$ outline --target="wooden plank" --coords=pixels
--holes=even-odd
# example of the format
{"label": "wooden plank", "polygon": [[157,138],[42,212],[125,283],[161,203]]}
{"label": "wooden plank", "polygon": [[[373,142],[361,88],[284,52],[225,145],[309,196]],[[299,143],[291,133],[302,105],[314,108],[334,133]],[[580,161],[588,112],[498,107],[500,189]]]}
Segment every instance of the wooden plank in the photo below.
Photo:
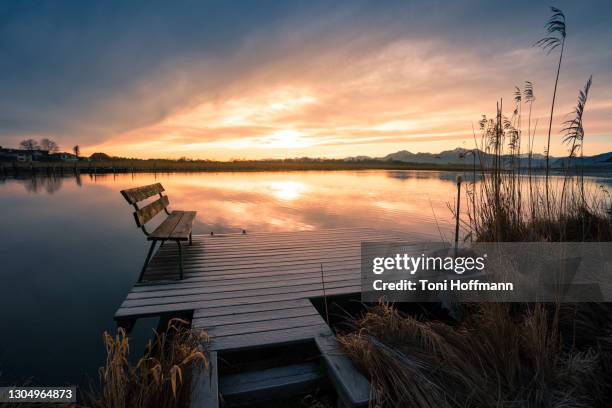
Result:
{"label": "wooden plank", "polygon": [[196,216],[196,211],[182,211],[182,216],[180,221],[175,228],[171,236],[174,238],[180,237],[179,238],[185,237],[187,240],[192,231],[192,227]]}
{"label": "wooden plank", "polygon": [[[243,250],[229,251],[217,250],[206,246],[196,242],[190,247],[185,249],[185,255],[193,262],[201,262],[216,263],[223,262],[234,259],[245,258],[256,260],[260,258],[279,257],[284,257],[296,255],[302,255],[315,254],[320,251],[324,250],[328,251],[333,250],[339,251],[346,250],[360,250],[362,241],[337,241],[319,242],[310,245],[306,243],[299,247],[284,249],[279,247],[275,247],[266,249],[261,248],[252,250],[245,249]],[[165,248],[164,246],[156,256],[156,263],[163,265],[171,262],[176,256],[178,251],[173,247]],[[417,247],[417,244],[408,243],[404,243],[397,248],[406,247]]]}
{"label": "wooden plank", "polygon": [[202,236],[202,240],[207,244],[217,248],[241,246],[250,246],[255,243],[266,245],[290,244],[306,240],[313,241],[319,241],[332,240],[339,237],[346,239],[350,239],[353,237],[359,237],[363,240],[374,239],[378,239],[378,237],[391,237],[395,239],[409,239],[411,236],[404,234],[402,235],[391,232],[375,232],[356,230],[342,233],[326,234],[323,235],[315,233],[302,233],[294,235],[289,235],[282,237],[278,237],[272,232],[270,237],[262,236],[256,237],[246,234],[239,238],[225,238],[214,235]]}
{"label": "wooden plank", "polygon": [[[360,255],[359,251],[342,252],[337,255],[328,255],[324,257],[296,257],[286,258],[279,260],[270,260],[262,262],[258,262],[248,263],[248,260],[244,260],[240,263],[222,264],[207,266],[205,262],[201,262],[195,263],[186,256],[185,269],[193,271],[192,275],[202,274],[207,276],[222,275],[229,276],[233,271],[240,272],[251,272],[271,270],[282,268],[295,267],[306,265],[324,265],[339,262],[360,259]],[[167,266],[151,265],[151,273],[159,272],[166,273],[175,269]]]}
{"label": "wooden plank", "polygon": [[[289,256],[300,255],[304,256],[309,255],[315,255],[323,251],[328,252],[357,251],[361,251],[361,241],[347,242],[329,241],[331,242],[322,242],[315,245],[308,245],[284,250],[279,248],[263,249],[251,252],[247,251],[225,252],[206,247],[195,248],[191,250],[186,250],[185,254],[191,262],[205,262],[208,264],[213,264],[229,262],[238,259],[244,260],[246,258],[253,261],[262,259],[277,258],[285,258]],[[174,248],[164,248],[164,252],[160,254],[156,258],[156,264],[161,265],[171,263],[178,253]],[[407,244],[400,247],[416,247],[416,244]]]}
{"label": "wooden plank", "polygon": [[163,187],[160,183],[155,183],[150,185],[128,189],[122,190],[121,193],[128,203],[133,205],[150,197],[155,195],[160,194],[165,191]]}
{"label": "wooden plank", "polygon": [[348,232],[344,234],[335,234],[327,236],[321,236],[306,234],[294,237],[280,238],[274,240],[262,238],[252,238],[254,237],[245,238],[249,235],[245,235],[243,239],[226,240],[215,236],[199,236],[198,241],[203,243],[208,247],[221,250],[225,248],[230,249],[236,249],[245,250],[243,249],[266,248],[279,245],[288,246],[302,246],[306,243],[327,242],[331,242],[339,239],[353,241],[379,241],[387,239],[394,241],[414,241],[414,237],[409,235],[399,235],[392,233],[378,233],[374,234],[365,232]]}
{"label": "wooden plank", "polygon": [[357,371],[348,357],[340,351],[337,341],[334,335],[316,336],[315,341],[325,361],[329,376],[332,380],[339,395],[345,406],[350,407],[366,407],[369,405],[370,393],[370,386],[369,382],[362,374]]}
{"label": "wooden plank", "polygon": [[[275,277],[263,278],[252,278],[245,281],[244,279],[237,282],[227,281],[228,280],[206,283],[201,285],[195,286],[199,282],[193,282],[194,286],[176,287],[159,285],[160,290],[152,291],[131,291],[126,298],[134,299],[152,297],[168,297],[183,294],[213,293],[262,288],[296,286],[321,282],[321,278],[320,274],[312,273],[305,275],[296,275],[290,278]],[[332,272],[326,270],[325,277],[325,282],[337,282],[344,281],[356,278],[359,274],[359,267],[354,269],[340,270]]]}
{"label": "wooden plank", "polygon": [[272,397],[277,398],[288,397],[309,390],[322,380],[323,376],[319,364],[311,362],[291,365],[228,375],[222,377],[219,382],[219,388],[224,400],[234,404],[247,403],[251,404],[257,401],[268,400]]}
{"label": "wooden plank", "polygon": [[238,350],[247,348],[254,349],[266,347],[271,345],[278,346],[308,341],[313,339],[319,335],[329,334],[330,331],[326,324],[325,325],[312,326],[289,329],[273,330],[261,333],[245,334],[215,338],[213,343],[210,346],[212,350],[223,351]]}
{"label": "wooden plank", "polygon": [[401,237],[408,237],[412,234],[396,230],[386,229],[384,231],[365,227],[350,227],[346,228],[313,230],[289,231],[261,232],[254,232],[250,231],[245,234],[238,233],[220,234],[216,234],[213,236],[203,235],[203,237],[212,241],[216,240],[220,242],[247,242],[251,237],[259,241],[263,241],[267,240],[274,241],[279,241],[288,238],[300,238],[304,236],[316,236],[320,237],[333,236],[345,236],[356,233],[366,233],[374,235],[381,234],[392,234]]}
{"label": "wooden plank", "polygon": [[[168,290],[190,288],[221,286],[229,286],[261,282],[290,281],[302,279],[311,275],[318,275],[320,278],[320,265],[314,265],[304,268],[295,267],[278,269],[278,270],[250,273],[236,273],[229,276],[217,275],[209,276],[205,274],[200,275],[190,274],[182,281],[155,282],[145,282],[135,286],[131,289],[130,293],[137,293],[161,290]],[[360,260],[354,259],[345,262],[327,263],[323,265],[325,277],[330,276],[353,273],[360,270]]]}
{"label": "wooden plank", "polygon": [[[394,247],[419,245],[419,243],[409,239],[402,239],[392,236],[379,236],[374,239],[370,237],[355,236],[353,237],[333,237],[329,239],[321,240],[314,240],[304,239],[297,242],[290,242],[286,241],[279,243],[271,244],[267,244],[259,242],[253,242],[248,245],[228,245],[221,247],[214,247],[205,239],[200,239],[196,234],[194,238],[193,246],[188,249],[195,256],[218,258],[224,258],[241,255],[256,255],[262,252],[266,253],[279,252],[290,253],[296,251],[310,251],[314,248],[322,248],[334,246],[345,247],[359,246],[363,243],[387,243]],[[175,251],[170,248],[162,250],[159,254],[159,258],[169,257],[173,256]],[[204,247],[207,251],[203,252]]]}
{"label": "wooden plank", "polygon": [[[305,299],[322,295],[322,290],[308,291],[303,292],[252,297],[229,299],[207,300],[173,303],[158,305],[152,305],[125,307],[120,307],[117,311],[115,315],[116,320],[127,317],[139,317],[156,316],[163,313],[170,313],[184,311],[191,311],[196,309],[234,307],[254,307],[261,303],[269,304],[284,301],[291,301],[301,298]],[[326,294],[329,296],[335,295],[358,294],[361,288],[360,285],[328,289],[326,286]]]}
{"label": "wooden plank", "polygon": [[[341,239],[337,238],[328,240],[320,240],[308,242],[276,244],[265,246],[261,244],[254,243],[253,245],[245,246],[230,246],[221,248],[217,248],[207,245],[206,241],[198,240],[194,237],[194,244],[189,252],[193,252],[193,255],[203,255],[209,259],[228,258],[241,255],[246,256],[257,256],[263,253],[290,253],[296,251],[311,251],[318,248],[335,247],[347,247],[358,246],[363,242],[358,236],[353,239]],[[173,256],[175,251],[168,249],[159,253],[161,258]],[[208,250],[202,253],[203,248]]]}
{"label": "wooden plank", "polygon": [[[171,297],[202,294],[208,294],[260,289],[268,289],[273,288],[277,289],[286,288],[290,288],[295,286],[314,285],[322,283],[321,274],[314,273],[309,276],[291,280],[273,279],[266,281],[257,280],[255,283],[238,283],[219,285],[208,285],[200,287],[193,287],[174,289],[164,289],[155,291],[137,292],[129,292],[126,299],[139,299],[154,298]],[[358,268],[339,274],[325,274],[325,285],[331,285],[331,283],[354,280],[360,278],[359,269]]]}
{"label": "wooden plank", "polygon": [[[173,211],[148,237],[149,240],[155,239],[162,240],[168,239],[173,240],[188,240],[195,212],[187,212],[191,214],[187,216],[186,221],[188,224],[183,224],[183,220],[185,217],[185,211]],[[174,247],[177,252],[173,259],[174,266],[173,269],[176,270],[176,264],[178,257],[178,250],[176,246],[170,246]],[[156,255],[153,260],[157,259]],[[186,254],[184,258],[188,258]]]}
{"label": "wooden plank", "polygon": [[[278,288],[273,288],[248,290],[238,290],[220,293],[202,294],[192,294],[140,299],[125,299],[121,307],[136,307],[150,305],[159,305],[177,303],[201,301],[227,300],[245,298],[254,298],[264,296],[278,296],[286,294],[294,294],[295,297],[303,297],[302,293],[310,293],[314,292],[321,296],[323,295],[321,282],[313,284],[297,286],[295,287],[291,286]],[[336,282],[325,283],[325,289],[331,289],[345,287],[360,287],[361,283],[361,276],[356,276],[355,278]]]}
{"label": "wooden plank", "polygon": [[204,372],[203,367],[195,367],[193,371],[193,378],[192,382],[190,408],[216,408],[219,406],[218,395],[218,363],[217,352],[213,351],[207,353],[207,357],[209,362],[209,370]]}
{"label": "wooden plank", "polygon": [[169,205],[169,200],[167,196],[164,196],[153,202],[134,212],[134,216],[137,224],[140,227],[145,224],[154,217],[161,211]]}
{"label": "wooden plank", "polygon": [[267,332],[273,330],[289,329],[303,327],[319,325],[324,323],[319,313],[313,315],[293,317],[289,318],[274,318],[269,320],[241,323],[231,324],[209,328],[207,331],[213,342],[219,337],[236,335],[241,334],[258,333]]}
{"label": "wooden plank", "polygon": [[[195,267],[185,268],[186,276],[182,281],[150,282],[146,282],[138,283],[134,288],[151,288],[153,291],[156,286],[170,287],[172,285],[177,285],[177,287],[184,283],[211,282],[228,281],[228,279],[259,278],[274,276],[279,276],[279,279],[285,276],[305,275],[315,273],[320,274],[321,263],[319,259],[312,262],[305,262],[303,266],[298,264],[281,267],[276,269],[264,268],[249,269],[243,273],[239,270],[233,271],[229,271],[225,274],[203,272],[199,268]],[[323,263],[323,269],[326,274],[330,271],[347,269],[352,270],[360,270],[359,260],[353,257],[351,258],[341,259]],[[173,270],[160,271],[152,272],[146,276],[156,277],[167,275],[173,275]]]}
{"label": "wooden plank", "polygon": [[202,328],[206,330],[219,326],[242,323],[268,321],[268,320],[274,319],[300,317],[318,315],[318,311],[314,307],[306,308],[302,306],[298,306],[298,307],[259,312],[251,312],[221,316],[216,316],[197,318],[194,317],[191,324],[195,327]]}
{"label": "wooden plank", "polygon": [[[176,298],[172,301],[165,303],[158,303],[142,304],[138,302],[134,302],[130,305],[122,305],[117,316],[132,316],[140,314],[136,310],[144,309],[156,310],[161,313],[188,310],[192,310],[196,308],[215,307],[239,305],[245,305],[272,302],[290,300],[298,298],[306,298],[322,296],[322,289],[315,290],[294,291],[256,296],[244,296],[228,298],[223,296],[216,299],[186,299]],[[331,288],[326,287],[326,295],[330,295],[359,293],[362,285],[353,285],[351,286],[342,286]],[[132,312],[128,311],[132,308]]]}
{"label": "wooden plank", "polygon": [[[187,267],[197,268],[203,272],[218,270],[224,271],[252,269],[257,267],[270,268],[277,268],[286,265],[294,265],[309,261],[314,261],[320,263],[326,263],[326,260],[353,258],[361,258],[361,253],[358,248],[349,250],[337,251],[321,251],[319,257],[315,254],[307,255],[302,255],[298,254],[291,256],[284,257],[263,259],[250,262],[248,258],[244,259],[235,259],[231,261],[216,263],[199,262],[196,264],[193,259],[185,255]],[[155,270],[164,270],[165,265],[161,267],[156,261]]]}
{"label": "wooden plank", "polygon": [[[236,258],[220,262],[207,262],[206,259],[195,259],[189,254],[185,255],[185,260],[186,268],[211,276],[215,273],[225,275],[230,270],[236,270],[244,273],[248,269],[254,269],[273,270],[277,268],[288,266],[300,266],[308,264],[330,264],[339,260],[359,259],[364,255],[368,255],[368,252],[361,252],[358,247],[341,250],[321,250],[317,252],[309,254],[302,254],[298,253],[285,256],[270,256],[266,258],[249,261],[249,258]],[[173,266],[171,262],[160,263],[157,259],[151,262],[151,272],[163,272],[169,269],[173,270]]]}
{"label": "wooden plank", "polygon": [[[174,211],[148,236],[148,240],[165,240],[169,238],[172,232],[180,220],[182,216],[181,211]],[[176,270],[176,264],[178,257],[178,253],[174,260],[174,270]],[[153,260],[149,263],[153,262]]]}
{"label": "wooden plank", "polygon": [[[387,239],[379,241],[363,241],[358,238],[354,240],[340,239],[325,241],[307,242],[303,242],[299,245],[291,246],[287,247],[279,245],[265,248],[261,247],[256,244],[245,248],[239,248],[233,247],[225,249],[212,248],[198,240],[194,239],[193,245],[184,252],[193,260],[206,260],[212,262],[217,262],[235,258],[255,258],[271,256],[285,256],[289,254],[305,254],[327,249],[360,249],[363,242],[370,242],[387,243]],[[177,252],[175,249],[171,248],[164,248],[157,254],[157,260],[161,263],[170,261],[176,256]],[[419,246],[417,243],[405,241],[396,241],[391,242],[389,249],[398,249],[406,246],[411,247],[415,247]]]}
{"label": "wooden plank", "polygon": [[220,307],[205,307],[194,309],[192,326],[197,327],[199,319],[208,317],[236,315],[252,312],[262,312],[271,311],[289,308],[297,308],[301,307],[306,308],[311,307],[312,303],[306,299],[294,299],[287,301],[267,302],[248,305],[235,305]]}
{"label": "wooden plank", "polygon": [[[322,236],[336,234],[343,234],[347,232],[358,231],[367,231],[380,232],[377,229],[365,227],[346,227],[333,229],[335,228],[312,230],[296,230],[274,231],[249,231],[244,234],[239,232],[231,233],[219,233],[209,238],[214,239],[230,240],[233,239],[240,240],[246,238],[269,239],[273,239],[285,237],[293,237],[301,235],[318,235]],[[208,238],[207,234],[202,236],[204,236]]]}
{"label": "wooden plank", "polygon": [[369,234],[365,235],[357,234],[340,235],[322,238],[307,236],[306,235],[301,238],[289,238],[275,242],[271,242],[263,240],[256,240],[252,239],[239,242],[222,242],[217,238],[202,238],[194,236],[195,242],[209,249],[214,250],[213,253],[220,254],[243,252],[252,252],[264,250],[301,249],[307,248],[312,245],[331,244],[342,242],[356,243],[365,242],[403,242],[410,243],[415,241],[409,237],[401,237],[391,234],[381,234],[374,236]]}

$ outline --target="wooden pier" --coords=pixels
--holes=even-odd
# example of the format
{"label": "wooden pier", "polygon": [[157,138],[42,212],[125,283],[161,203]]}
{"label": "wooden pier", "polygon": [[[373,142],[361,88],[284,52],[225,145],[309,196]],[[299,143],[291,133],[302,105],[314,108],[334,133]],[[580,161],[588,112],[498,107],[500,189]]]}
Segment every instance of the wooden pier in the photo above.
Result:
{"label": "wooden pier", "polygon": [[346,228],[341,229],[279,233],[258,233],[193,236],[193,245],[184,247],[184,280],[177,280],[177,247],[165,244],[153,257],[142,282],[133,286],[114,317],[121,325],[130,326],[138,317],[163,316],[193,312],[192,327],[205,330],[210,336],[209,353],[211,372],[193,382],[192,407],[218,407],[218,391],[228,394],[252,391],[280,388],[304,380],[312,380],[317,374],[312,363],[262,370],[259,374],[248,373],[218,378],[217,363],[224,353],[268,348],[297,343],[315,343],[327,375],[334,386],[343,404],[347,406],[367,406],[370,393],[368,381],[356,371],[349,360],[339,350],[333,333],[310,299],[326,296],[359,294],[361,286],[361,242],[408,242],[410,237],[405,233],[367,229]]}

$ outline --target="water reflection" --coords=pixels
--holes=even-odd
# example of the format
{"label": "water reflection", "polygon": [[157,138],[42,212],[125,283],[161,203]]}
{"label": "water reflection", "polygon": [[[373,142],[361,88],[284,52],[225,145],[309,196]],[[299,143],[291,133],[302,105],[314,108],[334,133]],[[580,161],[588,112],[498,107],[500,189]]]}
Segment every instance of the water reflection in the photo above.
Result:
{"label": "water reflection", "polygon": [[[161,182],[169,195],[171,208],[198,211],[193,233],[255,231],[314,230],[323,228],[356,227],[401,230],[411,233],[415,238],[439,240],[441,234],[448,240],[452,235],[452,216],[446,205],[454,200],[456,173],[423,171],[365,171],[309,172],[156,174],[114,174],[8,179],[0,181],[0,209],[3,237],[8,237],[0,248],[0,278],[0,320],[10,331],[3,330],[0,339],[0,379],[33,376],[48,384],[77,383],[83,371],[94,377],[105,355],[100,335],[103,330],[113,328],[112,316],[136,278],[148,245],[133,223],[132,210],[118,193],[122,189]],[[610,177],[588,179],[591,185],[610,184]],[[54,344],[53,354],[40,344]]]}
{"label": "water reflection", "polygon": [[279,199],[289,201],[294,200],[300,198],[301,195],[307,191],[307,187],[303,183],[299,183],[292,181],[283,181],[281,182],[274,182],[270,184],[270,188],[274,196]]}
{"label": "water reflection", "polygon": [[[195,233],[228,232],[246,229],[252,231],[306,230],[352,226],[399,229],[410,232],[420,237],[439,238],[439,226],[445,235],[449,232],[452,221],[448,206],[454,199],[457,172],[423,171],[384,171],[232,173],[152,174],[111,174],[57,177],[33,177],[18,179],[11,182],[23,185],[27,192],[54,194],[71,177],[77,187],[96,185],[105,189],[105,195],[120,202],[118,193],[120,189],[139,186],[159,181],[163,183],[169,195],[172,208],[198,210]],[[610,177],[599,176],[588,179],[589,186],[608,188],[612,182]],[[94,197],[80,197],[84,202]],[[124,208],[117,209],[125,213]]]}
{"label": "water reflection", "polygon": [[[65,180],[74,178],[74,176],[47,176],[35,175],[31,176],[14,178],[7,178],[2,180],[3,183],[7,183],[11,182],[23,185],[26,191],[30,193],[42,193],[53,194],[60,190]],[[81,182],[78,177],[77,180],[77,184]]]}

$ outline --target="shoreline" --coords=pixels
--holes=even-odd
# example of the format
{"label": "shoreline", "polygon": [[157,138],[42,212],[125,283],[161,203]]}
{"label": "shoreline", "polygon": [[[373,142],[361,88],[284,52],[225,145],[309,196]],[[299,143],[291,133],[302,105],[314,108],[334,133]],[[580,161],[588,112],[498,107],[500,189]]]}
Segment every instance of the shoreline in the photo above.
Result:
{"label": "shoreline", "polygon": [[[451,164],[445,165],[426,163],[418,163],[369,161],[357,162],[328,160],[322,161],[252,161],[208,162],[142,161],[118,160],[116,161],[82,162],[0,162],[0,176],[27,174],[49,175],[83,173],[88,174],[143,173],[179,173],[234,172],[271,172],[375,170],[453,171],[473,173],[489,172],[489,169],[478,168],[474,169],[473,165],[459,165]],[[590,166],[583,169],[586,174],[593,175],[599,173],[604,174],[612,174],[612,166]],[[563,174],[564,168],[555,168],[550,170],[554,174]],[[532,169],[532,174],[536,176],[544,173],[544,169]],[[527,174],[526,169],[520,168],[521,172]]]}

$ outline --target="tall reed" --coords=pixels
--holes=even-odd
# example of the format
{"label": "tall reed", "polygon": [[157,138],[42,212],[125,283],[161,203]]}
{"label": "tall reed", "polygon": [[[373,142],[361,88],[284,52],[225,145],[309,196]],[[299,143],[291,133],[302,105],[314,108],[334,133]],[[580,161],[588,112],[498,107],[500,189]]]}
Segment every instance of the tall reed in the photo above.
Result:
{"label": "tall reed", "polygon": [[120,327],[115,336],[105,332],[104,338],[107,354],[106,365],[99,370],[99,386],[84,395],[84,405],[93,408],[167,408],[182,407],[188,405],[190,394],[190,381],[192,370],[208,369],[208,361],[205,355],[204,345],[208,336],[203,332],[191,330],[187,322],[180,319],[170,319],[166,331],[156,334],[154,341],[150,341],[142,357],[134,364],[130,363],[129,354],[129,341],[126,332]]}
{"label": "tall reed", "polygon": [[[564,176],[558,190],[549,191],[550,180],[546,179],[543,187],[529,159],[526,170],[520,166],[522,159],[519,147],[521,131],[515,127],[521,122],[517,117],[506,118],[501,111],[501,101],[497,105],[497,112],[494,119],[484,116],[480,123],[481,137],[475,143],[482,150],[480,181],[469,194],[467,212],[469,221],[466,225],[469,238],[480,241],[612,241],[612,221],[608,191],[602,190],[585,191],[584,165],[579,166],[573,165],[576,159],[583,165],[584,138],[584,112],[593,78],[589,78],[583,90],[579,92],[578,102],[573,112],[573,118],[565,122],[563,142],[570,147],[568,156],[560,162],[564,165]],[[529,192],[526,211],[522,193],[525,188]],[[526,188],[521,182],[525,170],[528,175]],[[532,157],[532,145],[527,155]]]}
{"label": "tall reed", "polygon": [[[566,170],[565,172],[563,194],[565,191],[566,183],[572,170],[572,160],[577,157],[579,151],[581,164],[580,175],[580,196],[583,207],[585,206],[584,179],[583,146],[585,134],[583,124],[583,119],[585,107],[588,98],[588,94],[592,83],[592,75],[588,80],[585,86],[579,93],[577,105],[572,113],[574,117],[566,121],[563,131],[565,135],[563,142],[570,146],[569,153],[565,166]],[[562,194],[561,205],[564,206],[564,197]]]}
{"label": "tall reed", "polygon": [[545,26],[546,30],[549,35],[537,41],[534,45],[541,47],[549,54],[558,47],[560,47],[559,59],[558,62],[551,106],[548,132],[547,145],[545,152],[546,156],[546,202],[547,210],[550,211],[549,193],[550,151],[550,146],[552,126],[559,76],[563,57],[566,34],[566,23],[564,14],[559,8],[551,7],[552,14]]}

